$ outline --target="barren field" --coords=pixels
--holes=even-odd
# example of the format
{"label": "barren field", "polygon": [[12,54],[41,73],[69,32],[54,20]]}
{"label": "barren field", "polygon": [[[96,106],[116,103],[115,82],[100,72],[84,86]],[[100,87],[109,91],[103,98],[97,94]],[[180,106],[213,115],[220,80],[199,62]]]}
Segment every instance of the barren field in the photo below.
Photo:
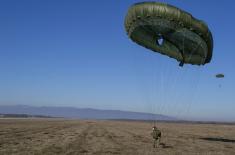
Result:
{"label": "barren field", "polygon": [[90,154],[99,155],[119,154],[126,155],[151,155],[155,154],[160,155],[204,155],[235,155],[235,125],[197,124],[169,123],[159,123],[158,126],[162,131],[162,141],[160,147],[154,149],[152,146],[152,139],[150,135],[152,126],[151,123],[143,122],[111,121],[95,121],[67,120],[45,119],[0,119],[0,155],[18,154],[23,155],[43,154],[44,155],[50,154],[92,155]]}

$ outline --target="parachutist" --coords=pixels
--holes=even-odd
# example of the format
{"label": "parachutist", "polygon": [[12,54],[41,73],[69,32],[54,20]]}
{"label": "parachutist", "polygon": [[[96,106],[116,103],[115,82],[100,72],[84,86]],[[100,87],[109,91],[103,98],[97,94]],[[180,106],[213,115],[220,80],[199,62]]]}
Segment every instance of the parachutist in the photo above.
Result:
{"label": "parachutist", "polygon": [[[220,74],[216,74],[215,77],[219,79],[222,79],[226,76],[222,73],[218,73]],[[221,88],[221,84],[219,84],[219,88]]]}
{"label": "parachutist", "polygon": [[161,138],[161,132],[155,125],[152,130],[153,130],[151,134],[154,140],[153,145],[154,148],[157,148],[159,146]]}

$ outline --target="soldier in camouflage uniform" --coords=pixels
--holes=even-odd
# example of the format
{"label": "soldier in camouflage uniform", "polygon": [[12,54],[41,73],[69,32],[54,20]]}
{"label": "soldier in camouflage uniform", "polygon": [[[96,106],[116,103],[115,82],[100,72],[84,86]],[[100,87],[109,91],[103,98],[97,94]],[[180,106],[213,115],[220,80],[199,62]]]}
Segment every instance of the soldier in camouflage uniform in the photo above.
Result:
{"label": "soldier in camouflage uniform", "polygon": [[161,138],[161,131],[159,129],[158,130],[156,126],[153,127],[152,136],[154,140],[153,147],[155,148],[159,146]]}

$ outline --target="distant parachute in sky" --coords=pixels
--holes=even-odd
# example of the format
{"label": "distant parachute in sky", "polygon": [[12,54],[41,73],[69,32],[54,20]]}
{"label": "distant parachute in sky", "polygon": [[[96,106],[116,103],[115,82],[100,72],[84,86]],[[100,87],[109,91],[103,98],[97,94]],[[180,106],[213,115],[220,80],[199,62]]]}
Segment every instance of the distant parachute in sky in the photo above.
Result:
{"label": "distant parachute in sky", "polygon": [[221,74],[216,74],[215,77],[218,78],[224,78],[225,77],[224,74],[220,73]]}
{"label": "distant parachute in sky", "polygon": [[144,2],[140,3],[137,3],[130,7],[126,16],[125,21],[125,28],[127,33],[131,40],[142,46],[155,52],[157,52],[175,59],[180,62],[180,66],[183,66],[183,64],[204,65],[210,62],[212,58],[213,48],[213,40],[212,35],[207,25],[202,21],[195,18],[190,14],[182,10],[170,5],[162,3],[156,2]]}
{"label": "distant parachute in sky", "polygon": [[[221,79],[225,77],[224,74],[220,73],[218,74],[216,74],[215,77],[219,79]],[[221,84],[219,84],[219,88],[221,88]]]}

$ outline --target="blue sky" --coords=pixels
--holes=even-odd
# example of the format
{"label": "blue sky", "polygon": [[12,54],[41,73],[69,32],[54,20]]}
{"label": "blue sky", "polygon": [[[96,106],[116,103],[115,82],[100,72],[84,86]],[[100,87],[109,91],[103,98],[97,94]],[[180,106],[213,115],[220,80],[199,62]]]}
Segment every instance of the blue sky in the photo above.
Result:
{"label": "blue sky", "polygon": [[[217,1],[187,0],[168,0],[161,1],[174,5],[191,13],[196,17],[205,20],[211,30],[214,38],[214,53],[211,63],[200,67],[187,65],[182,68],[178,67],[177,61],[150,51],[131,42],[126,35],[124,27],[124,19],[129,6],[138,1],[132,0],[119,1],[115,0],[87,1],[43,0],[1,0],[0,6],[0,105],[12,105],[19,104],[39,106],[70,106],[86,108],[113,109],[160,113],[187,119],[208,120],[222,120],[235,121],[235,74],[234,70],[235,64],[235,56],[234,45],[235,37],[234,0]],[[221,72],[227,77],[223,79],[215,79],[214,75]]]}

